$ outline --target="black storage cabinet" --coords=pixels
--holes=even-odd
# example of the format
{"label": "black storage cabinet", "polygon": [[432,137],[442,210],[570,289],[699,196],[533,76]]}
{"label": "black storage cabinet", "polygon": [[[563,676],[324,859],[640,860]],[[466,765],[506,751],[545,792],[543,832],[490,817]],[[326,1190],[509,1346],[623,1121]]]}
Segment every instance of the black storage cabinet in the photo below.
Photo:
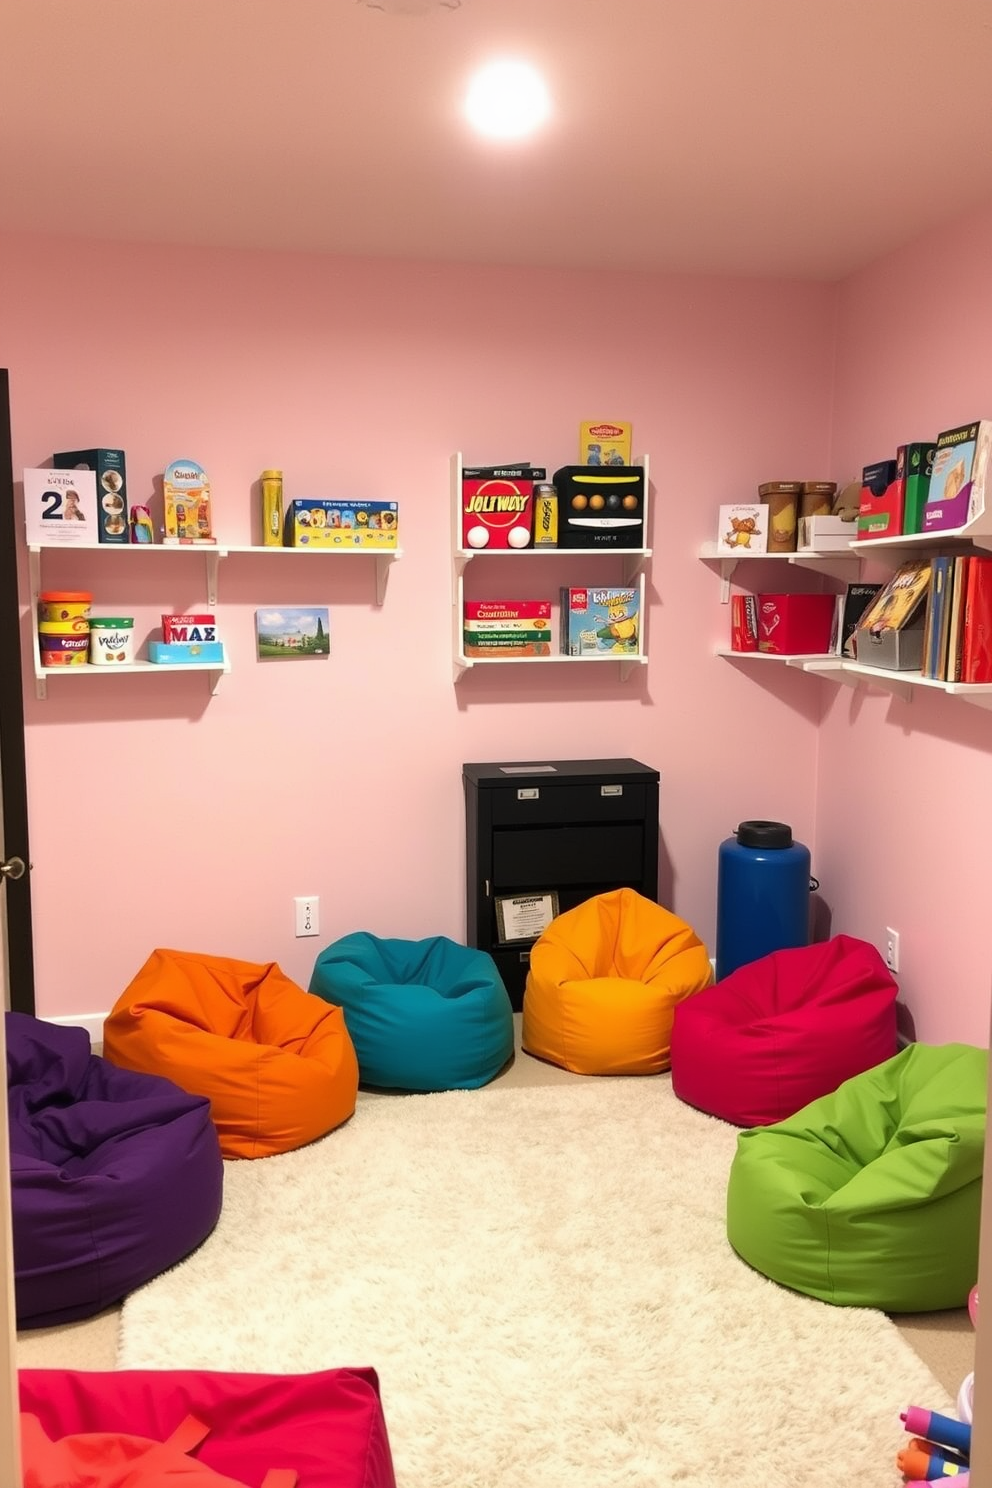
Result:
{"label": "black storage cabinet", "polygon": [[463,764],[466,819],[467,942],[493,955],[516,1011],[521,1009],[532,941],[500,944],[496,907],[497,897],[556,892],[559,914],[597,894],[626,886],[653,900],[657,900],[660,772],[633,759],[617,759],[474,763]]}

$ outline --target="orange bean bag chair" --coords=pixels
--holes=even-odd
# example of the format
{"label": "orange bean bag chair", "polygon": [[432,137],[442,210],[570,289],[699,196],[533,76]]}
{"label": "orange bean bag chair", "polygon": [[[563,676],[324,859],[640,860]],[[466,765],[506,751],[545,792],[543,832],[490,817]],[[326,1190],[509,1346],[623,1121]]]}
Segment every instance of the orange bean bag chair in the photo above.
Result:
{"label": "orange bean bag chair", "polygon": [[652,1074],[668,1069],[675,1004],[710,985],[713,971],[705,948],[690,926],[667,909],[625,887],[593,897],[554,919],[532,948],[523,1004],[522,1047],[526,1052],[580,1074]]}
{"label": "orange bean bag chair", "polygon": [[354,1114],[358,1085],[358,1063],[341,1008],[332,1006],[293,983],[274,963],[258,964],[228,958],[157,948],[118,1000],[104,1024],[103,1057],[122,1068],[163,1076],[190,1093],[208,1097],[224,1158],[257,1158],[293,1150],[327,1133]]}

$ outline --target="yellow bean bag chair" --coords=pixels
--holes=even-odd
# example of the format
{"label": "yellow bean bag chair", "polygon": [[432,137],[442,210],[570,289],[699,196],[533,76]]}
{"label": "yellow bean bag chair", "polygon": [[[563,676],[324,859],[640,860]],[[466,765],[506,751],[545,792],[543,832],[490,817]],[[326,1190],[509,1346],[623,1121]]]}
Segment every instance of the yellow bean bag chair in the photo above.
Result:
{"label": "yellow bean bag chair", "polygon": [[668,1068],[675,1004],[710,985],[713,973],[705,947],[689,925],[665,908],[626,887],[599,895],[556,917],[532,948],[523,1004],[522,1048],[528,1053],[579,1074],[655,1074]]}
{"label": "yellow bean bag chair", "polygon": [[355,1112],[358,1086],[357,1058],[340,1009],[295,985],[274,963],[257,964],[230,958],[156,949],[118,1000],[104,1024],[103,1057],[119,1067],[166,1077],[187,1092],[209,1098],[222,1154],[226,1158],[258,1158],[297,1149],[341,1124]]}

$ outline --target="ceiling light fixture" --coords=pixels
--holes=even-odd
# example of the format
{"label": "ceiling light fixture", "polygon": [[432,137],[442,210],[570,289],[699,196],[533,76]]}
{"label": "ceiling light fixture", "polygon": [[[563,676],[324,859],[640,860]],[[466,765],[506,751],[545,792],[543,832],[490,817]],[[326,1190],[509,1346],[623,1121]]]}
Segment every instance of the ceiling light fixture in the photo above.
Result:
{"label": "ceiling light fixture", "polygon": [[460,8],[462,0],[358,0],[358,4],[363,4],[367,7],[388,13],[412,15],[422,15],[437,9],[445,9],[454,10]]}
{"label": "ceiling light fixture", "polygon": [[540,74],[530,65],[519,61],[503,60],[486,64],[471,80],[465,104],[465,112],[471,124],[481,133],[495,139],[515,139],[530,134],[546,120],[552,110],[546,86]]}

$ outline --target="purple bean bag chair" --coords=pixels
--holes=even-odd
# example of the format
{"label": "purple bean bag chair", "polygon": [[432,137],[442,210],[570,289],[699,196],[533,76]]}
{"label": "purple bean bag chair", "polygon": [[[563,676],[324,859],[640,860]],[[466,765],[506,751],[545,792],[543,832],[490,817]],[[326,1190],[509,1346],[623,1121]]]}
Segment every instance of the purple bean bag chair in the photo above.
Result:
{"label": "purple bean bag chair", "polygon": [[89,1036],[83,1028],[57,1026],[19,1012],[5,1013],[16,1312],[18,1328],[41,1327],[86,1318],[121,1300],[132,1290],[178,1262],[203,1241],[216,1224],[222,1205],[223,1165],[207,1099],[189,1095],[164,1078],[119,1069],[91,1053]]}

